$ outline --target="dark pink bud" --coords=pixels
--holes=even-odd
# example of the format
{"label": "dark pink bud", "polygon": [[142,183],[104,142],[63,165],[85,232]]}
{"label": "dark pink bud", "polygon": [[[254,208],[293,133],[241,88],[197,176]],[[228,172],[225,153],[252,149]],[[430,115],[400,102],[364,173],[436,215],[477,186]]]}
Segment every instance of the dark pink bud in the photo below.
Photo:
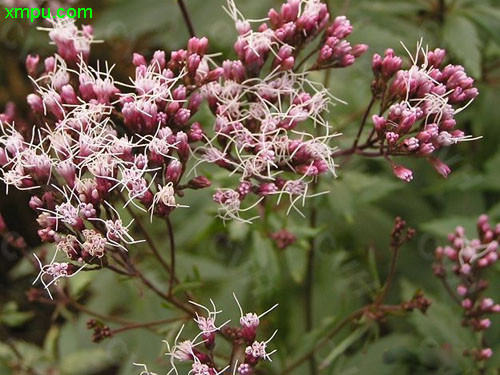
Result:
{"label": "dark pink bud", "polygon": [[39,55],[28,55],[26,59],[26,67],[27,71],[30,76],[35,77],[36,75],[37,67],[40,59]]}
{"label": "dark pink bud", "polygon": [[372,118],[376,132],[382,132],[385,130],[386,124],[387,123],[385,118],[381,116],[375,115],[373,115]]}
{"label": "dark pink bud", "polygon": [[268,13],[268,15],[271,25],[273,28],[277,28],[281,25],[282,21],[279,13],[274,9],[270,9]]}
{"label": "dark pink bud", "polygon": [[188,71],[193,74],[196,72],[199,66],[201,61],[201,57],[200,56],[196,54],[193,54],[188,57],[187,64]]}
{"label": "dark pink bud", "polygon": [[410,182],[413,178],[413,174],[411,170],[401,165],[392,164],[392,169],[395,176],[400,179],[406,182]]}
{"label": "dark pink bud", "polygon": [[365,44],[356,44],[352,49],[351,53],[355,58],[359,57],[367,51],[369,47]]}
{"label": "dark pink bud", "polygon": [[29,94],[27,97],[27,102],[33,111],[33,112],[38,113],[42,113],[44,109],[43,108],[43,102],[40,96],[39,96],[35,94]]}
{"label": "dark pink bud", "polygon": [[65,103],[65,104],[69,104],[74,105],[78,104],[78,100],[75,92],[72,86],[68,84],[61,87],[61,97]]}
{"label": "dark pink bud", "polygon": [[174,90],[172,94],[174,100],[177,100],[182,101],[186,99],[186,87],[182,85],[181,85]]}
{"label": "dark pink bud", "polygon": [[55,68],[55,58],[53,57],[49,57],[44,60],[45,71],[48,72],[46,73],[53,72]]}
{"label": "dark pink bud", "polygon": [[150,62],[158,64],[158,66],[160,69],[160,71],[164,69],[166,65],[165,54],[165,52],[160,50],[157,50],[153,55],[152,61]]}
{"label": "dark pink bud", "polygon": [[174,185],[177,184],[181,176],[183,171],[183,167],[181,163],[177,160],[172,160],[169,164],[166,170],[165,174],[165,178],[167,182],[172,182]]}
{"label": "dark pink bud", "polygon": [[36,211],[39,209],[44,207],[44,203],[40,198],[36,196],[32,196],[30,199],[29,204],[30,208],[31,208]]}
{"label": "dark pink bud", "polygon": [[189,142],[197,142],[202,140],[204,134],[200,124],[198,122],[194,122],[196,123],[193,123],[189,132],[188,135]]}
{"label": "dark pink bud", "polygon": [[278,191],[278,190],[277,186],[273,183],[264,183],[260,185],[258,189],[258,194],[262,196],[268,195],[274,193]]}
{"label": "dark pink bud", "polygon": [[178,110],[174,117],[174,121],[177,125],[181,126],[186,125],[190,118],[191,114],[189,109],[182,108]]}
{"label": "dark pink bud", "polygon": [[211,182],[204,176],[199,176],[194,178],[188,182],[188,187],[192,189],[201,189],[206,188],[211,186]]}
{"label": "dark pink bud", "polygon": [[147,64],[147,62],[144,56],[138,53],[133,53],[133,57],[132,62],[135,66],[140,66],[142,65],[146,66]]}
{"label": "dark pink bud", "polygon": [[438,48],[433,51],[428,52],[427,56],[428,62],[431,65],[436,68],[440,68],[439,67],[442,63],[445,57],[446,53],[446,51]]}
{"label": "dark pink bud", "polygon": [[449,177],[448,176],[451,172],[451,168],[439,159],[435,157],[429,157],[428,160],[434,168],[439,174],[445,178]]}

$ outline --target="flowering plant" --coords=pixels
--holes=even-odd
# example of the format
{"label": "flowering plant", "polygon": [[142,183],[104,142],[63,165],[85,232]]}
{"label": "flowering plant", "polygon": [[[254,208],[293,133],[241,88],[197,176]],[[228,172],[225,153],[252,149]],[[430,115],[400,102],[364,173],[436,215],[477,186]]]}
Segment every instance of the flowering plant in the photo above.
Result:
{"label": "flowering plant", "polygon": [[[326,368],[339,371],[362,341],[371,342],[393,325],[393,317],[408,316],[408,321],[432,320],[434,297],[420,286],[404,289],[410,282],[399,279],[398,268],[409,256],[402,250],[411,245],[416,233],[399,215],[404,202],[422,204],[420,188],[431,189],[433,179],[450,177],[435,184],[451,184],[453,160],[447,148],[466,141],[478,141],[481,137],[466,116],[479,94],[476,82],[455,59],[456,52],[430,48],[418,37],[415,49],[401,42],[403,54],[396,54],[397,43],[384,50],[358,41],[357,30],[346,17],[321,0],[289,0],[257,20],[246,18],[237,2],[229,0],[223,5],[233,33],[232,48],[220,51],[216,40],[196,34],[190,5],[178,0],[179,9],[190,36],[181,48],[130,53],[128,64],[115,64],[95,58],[105,40],[96,39],[93,25],[78,25],[71,18],[43,20],[37,29],[45,31],[57,51],[48,57],[30,54],[24,62],[31,91],[26,96],[26,114],[11,102],[0,116],[0,178],[9,194],[21,194],[34,212],[40,248],[32,253],[28,239],[12,233],[10,220],[1,219],[0,230],[7,247],[24,256],[38,272],[28,293],[29,301],[55,307],[54,315],[91,315],[86,325],[94,342],[115,342],[117,334],[143,329],[166,335],[166,356],[161,364],[168,374],[220,375],[289,374],[308,370],[313,375]],[[462,349],[470,368],[483,373],[495,359],[485,331],[493,325],[489,316],[499,312],[494,297],[484,296],[488,283],[482,269],[491,268],[498,258],[498,228],[491,228],[485,215],[478,221],[479,239],[468,240],[461,226],[449,237],[452,246],[436,248],[434,271],[463,312],[463,324],[482,335],[479,344]],[[116,315],[117,305],[104,314],[82,303],[98,293],[89,287],[108,288],[111,276],[135,287],[128,298],[138,298],[137,288],[170,310],[167,318],[145,322],[143,309],[133,320]],[[350,114],[349,126],[340,126],[335,118],[350,105],[332,82],[357,70],[362,72],[368,101],[359,114]],[[224,278],[223,296],[233,295],[240,310],[239,324],[233,325],[210,299],[210,309],[201,304]],[[372,201],[391,196],[390,223],[386,216],[370,217]],[[265,314],[245,313],[236,296],[248,293],[257,299]],[[357,291],[340,308],[331,287],[338,284]],[[318,322],[327,307],[319,302],[319,293],[345,317]],[[131,357],[143,374],[152,374],[149,358]],[[377,257],[391,258],[384,280],[379,279]],[[27,373],[37,373],[33,366],[26,365],[15,344],[10,348]],[[295,347],[297,321],[302,321],[304,342]],[[426,176],[420,161],[425,159],[440,176]],[[446,259],[453,263],[451,270],[459,282],[454,293]],[[299,316],[291,307],[300,296],[305,310]],[[404,356],[394,353],[391,364],[406,364]],[[323,244],[330,233],[343,242]],[[274,317],[283,311],[291,318],[282,321]],[[387,165],[394,176],[387,178],[381,170]],[[447,7],[437,9],[436,16],[445,17]],[[420,228],[418,221],[409,214],[407,221]],[[358,259],[352,252],[367,248]],[[376,237],[390,231],[389,239]],[[375,248],[390,249],[376,255]],[[209,254],[219,261],[207,263]],[[413,354],[423,364],[422,353]],[[333,276],[331,266],[342,272]]]}

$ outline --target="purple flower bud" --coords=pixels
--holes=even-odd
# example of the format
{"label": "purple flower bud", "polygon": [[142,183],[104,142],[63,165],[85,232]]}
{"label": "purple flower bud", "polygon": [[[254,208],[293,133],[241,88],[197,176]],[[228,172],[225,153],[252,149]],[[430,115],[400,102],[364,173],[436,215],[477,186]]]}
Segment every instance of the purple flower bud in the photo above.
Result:
{"label": "purple flower bud", "polygon": [[190,119],[191,113],[189,109],[182,108],[178,110],[174,117],[174,121],[177,125],[182,126],[186,125]]}
{"label": "purple flower bud", "polygon": [[467,288],[463,285],[459,285],[457,288],[457,293],[461,296],[465,296],[468,292]]}
{"label": "purple flower bud", "polygon": [[75,92],[72,86],[68,84],[61,87],[61,97],[65,103],[65,104],[69,104],[74,105],[78,104],[78,100]]}
{"label": "purple flower bud", "polygon": [[200,65],[201,59],[201,57],[200,56],[196,54],[193,54],[189,56],[187,60],[187,65],[188,71],[192,74],[196,73],[197,70]]}
{"label": "purple flower bud", "polygon": [[428,160],[434,168],[439,174],[445,178],[449,177],[448,176],[451,172],[451,168],[440,160],[440,159],[433,157],[429,157]]}
{"label": "purple flower bud", "polygon": [[43,102],[39,95],[33,94],[29,94],[27,97],[27,102],[33,111],[33,112],[38,113],[42,113],[44,109],[43,108]]}
{"label": "purple flower bud", "polygon": [[257,193],[262,196],[268,195],[274,193],[278,191],[278,190],[277,186],[273,183],[262,183],[259,187]]}
{"label": "purple flower bud", "polygon": [[482,348],[478,355],[479,359],[490,359],[493,354],[493,352],[491,348],[484,348],[483,350]]}
{"label": "purple flower bud", "polygon": [[140,66],[142,65],[146,66],[147,64],[147,62],[144,56],[138,53],[133,53],[133,57],[132,62],[135,66]]}
{"label": "purple flower bud", "polygon": [[366,44],[358,44],[353,46],[351,53],[352,55],[357,58],[364,54],[368,49],[370,47]]}
{"label": "purple flower bud", "polygon": [[372,118],[374,124],[375,130],[379,133],[384,131],[387,123],[385,118],[381,116],[375,115],[373,115]]}
{"label": "purple flower bud", "polygon": [[202,140],[204,134],[200,124],[198,122],[194,122],[196,123],[193,123],[189,132],[188,133],[188,138],[190,143],[197,142]]}
{"label": "purple flower bud", "polygon": [[172,95],[174,100],[183,101],[186,99],[186,87],[182,85],[173,90]]}
{"label": "purple flower bud", "polygon": [[172,182],[174,185],[178,183],[183,171],[183,167],[181,163],[177,160],[172,160],[169,164],[166,170],[165,174],[165,178],[167,182]]}
{"label": "purple flower bud", "polygon": [[269,10],[268,15],[270,22],[270,23],[273,28],[277,28],[281,25],[282,21],[280,15],[276,10],[272,8],[272,9]]}
{"label": "purple flower bud", "polygon": [[483,319],[481,319],[478,324],[478,329],[481,330],[485,330],[491,326],[491,320],[487,318]]}
{"label": "purple flower bud", "polygon": [[203,98],[203,97],[200,93],[196,92],[192,94],[191,95],[188,104],[187,108],[189,109],[192,115],[194,115],[198,110],[202,102]]}
{"label": "purple flower bud", "polygon": [[165,52],[160,50],[157,50],[153,55],[153,57],[151,63],[154,64],[159,64],[157,65],[160,69],[160,71],[164,69],[166,65]]}
{"label": "purple flower bud", "polygon": [[473,305],[471,300],[468,298],[466,299],[464,299],[461,304],[464,309],[469,310],[471,309]]}
{"label": "purple flower bud", "polygon": [[396,133],[392,132],[388,132],[385,134],[386,138],[386,139],[390,145],[394,145],[398,140],[399,139],[399,135]]}
{"label": "purple flower bud", "polygon": [[201,189],[206,188],[211,186],[211,182],[204,176],[199,176],[190,180],[187,185],[188,185],[189,188],[194,189]]}
{"label": "purple flower bud", "polygon": [[252,190],[252,184],[248,181],[242,181],[237,189],[241,199],[244,199],[246,195],[248,195]]}
{"label": "purple flower bud", "polygon": [[482,310],[488,311],[486,310],[489,310],[493,305],[494,307],[494,303],[493,299],[489,298],[484,298],[481,302],[480,306]]}
{"label": "purple flower bud", "polygon": [[429,65],[434,66],[432,67],[438,68],[442,63],[445,57],[446,53],[446,51],[438,48],[433,51],[429,51],[427,55],[427,57]]}
{"label": "purple flower bud", "polygon": [[188,47],[187,49],[189,54],[197,54],[203,56],[206,52],[206,51],[208,44],[208,38],[204,37],[200,39],[196,37],[193,37],[189,39],[188,43]]}
{"label": "purple flower bud", "polygon": [[36,211],[39,209],[44,207],[45,206],[43,201],[38,197],[36,196],[32,196],[30,199],[29,204],[30,208]]}
{"label": "purple flower bud", "polygon": [[27,71],[30,76],[35,77],[36,75],[37,67],[40,59],[39,55],[28,55],[26,59],[26,67]]}
{"label": "purple flower bud", "polygon": [[406,138],[403,142],[403,147],[407,150],[411,152],[417,150],[419,146],[419,141],[417,138],[413,137],[409,138]]}
{"label": "purple flower bud", "polygon": [[418,151],[418,154],[424,156],[426,156],[432,154],[435,150],[435,148],[433,144],[431,143],[425,143],[421,145]]}
{"label": "purple flower bud", "polygon": [[392,169],[395,176],[400,179],[406,182],[410,182],[413,178],[413,174],[411,170],[401,165],[392,164]]}
{"label": "purple flower bud", "polygon": [[372,69],[373,71],[376,75],[381,72],[382,64],[382,59],[380,55],[378,54],[374,54],[372,60]]}
{"label": "purple flower bud", "polygon": [[53,72],[55,68],[55,58],[53,57],[49,57],[44,60],[44,64],[46,73]]}

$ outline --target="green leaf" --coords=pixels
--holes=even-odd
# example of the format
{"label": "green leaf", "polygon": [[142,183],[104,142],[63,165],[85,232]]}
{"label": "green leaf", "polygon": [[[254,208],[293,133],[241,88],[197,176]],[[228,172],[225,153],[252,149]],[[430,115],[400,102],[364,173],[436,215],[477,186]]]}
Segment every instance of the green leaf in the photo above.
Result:
{"label": "green leaf", "polygon": [[300,246],[292,245],[283,250],[287,263],[290,274],[295,282],[299,284],[303,282],[305,276],[307,264],[307,252],[302,248]]}
{"label": "green leaf", "polygon": [[18,311],[18,306],[16,302],[10,301],[5,305],[3,310],[0,314],[0,322],[8,326],[12,327],[16,327],[21,326],[25,323],[30,320],[34,317],[34,312],[24,312]]}
{"label": "green leaf", "polygon": [[335,359],[343,353],[354,343],[364,335],[370,327],[369,323],[359,327],[351,333],[337,345],[336,344],[334,348],[326,358],[320,363],[320,368],[325,368],[329,366]]}
{"label": "green leaf", "polygon": [[443,32],[443,39],[446,45],[454,56],[461,61],[468,70],[470,74],[476,78],[481,78],[481,55],[480,51],[481,43],[475,25],[469,19],[462,15],[454,13],[451,13],[446,17]]}
{"label": "green leaf", "polygon": [[58,357],[58,342],[60,335],[60,328],[54,324],[49,330],[45,338],[44,345],[44,351],[46,356],[52,360],[56,361]]}
{"label": "green leaf", "polygon": [[197,281],[193,281],[189,282],[184,282],[175,286],[172,291],[173,295],[180,293],[180,292],[189,291],[200,288],[203,286],[203,282]]}
{"label": "green leaf", "polygon": [[475,223],[476,217],[451,216],[446,218],[433,220],[427,222],[420,225],[420,228],[424,231],[428,232],[440,237],[446,237],[450,233],[454,231],[457,226],[463,226],[470,235],[474,234]]}
{"label": "green leaf", "polygon": [[109,354],[105,349],[86,349],[66,355],[61,363],[60,367],[61,375],[85,375],[99,372],[104,370],[115,363],[114,359]]}

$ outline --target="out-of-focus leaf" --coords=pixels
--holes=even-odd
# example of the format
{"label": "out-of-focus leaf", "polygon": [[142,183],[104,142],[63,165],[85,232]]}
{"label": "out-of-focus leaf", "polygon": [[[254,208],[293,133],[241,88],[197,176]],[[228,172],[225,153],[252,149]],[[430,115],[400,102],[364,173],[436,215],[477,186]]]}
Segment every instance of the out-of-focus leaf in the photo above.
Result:
{"label": "out-of-focus leaf", "polygon": [[481,44],[475,25],[469,19],[462,15],[457,13],[451,13],[446,17],[443,32],[443,39],[452,54],[458,58],[469,71],[472,76],[479,79],[481,75],[481,55],[480,48]]}
{"label": "out-of-focus leaf", "polygon": [[203,286],[203,282],[195,281],[191,281],[193,282],[184,282],[175,286],[172,291],[173,294],[177,294],[181,292],[194,290],[199,288]]}
{"label": "out-of-focus leaf", "polygon": [[467,16],[482,28],[485,32],[489,34],[498,45],[500,45],[500,8],[495,8],[486,4],[480,4],[477,0],[475,6],[467,9],[466,16]]}
{"label": "out-of-focus leaf", "polygon": [[370,327],[368,324],[366,324],[360,327],[359,327],[352,332],[350,334],[334,347],[334,348],[321,363],[319,368],[325,368],[331,364],[336,358],[345,352],[348,348],[365,334]]}
{"label": "out-of-focus leaf", "polygon": [[60,328],[54,324],[49,330],[45,338],[44,345],[44,350],[46,357],[53,361],[56,361],[58,357],[58,341],[60,333]]}
{"label": "out-of-focus leaf", "polygon": [[64,357],[61,362],[60,367],[61,375],[86,375],[98,372],[103,370],[116,362],[112,359],[109,354],[105,349],[95,349],[88,349],[72,353]]}
{"label": "out-of-focus leaf", "polygon": [[[463,366],[470,361],[466,359],[461,355],[465,349],[472,348],[477,344],[473,333],[468,329],[461,326],[461,320],[460,311],[456,306],[442,301],[434,297],[427,292],[423,293],[430,299],[432,303],[425,315],[418,312],[412,313],[408,318],[420,334],[430,342],[439,347],[446,347],[454,353],[453,357],[462,362]],[[401,283],[402,288],[401,290],[402,298],[408,300],[418,288],[418,287],[403,279]]]}
{"label": "out-of-focus leaf", "polygon": [[303,248],[293,245],[286,248],[283,255],[285,256],[290,274],[295,282],[299,284],[303,282],[306,271],[307,263],[307,252]]}
{"label": "out-of-focus leaf", "polygon": [[69,286],[71,295],[76,298],[87,289],[90,285],[94,275],[93,272],[80,272],[79,277],[71,278],[69,280]]}
{"label": "out-of-focus leaf", "polygon": [[438,219],[427,222],[420,225],[420,228],[424,231],[428,232],[441,237],[446,237],[450,233],[454,231],[457,226],[463,226],[467,232],[470,236],[475,234],[475,217],[449,217],[441,219]]}
{"label": "out-of-focus leaf", "polygon": [[253,248],[252,259],[254,267],[253,268],[254,271],[253,280],[256,285],[255,292],[263,296],[268,295],[279,285],[279,275],[280,269],[277,255],[273,245],[270,239],[262,236],[259,232],[253,232]]}
{"label": "out-of-focus leaf", "polygon": [[10,301],[5,305],[3,309],[0,313],[0,322],[8,326],[15,327],[21,326],[25,323],[30,320],[34,317],[34,312],[26,312],[18,311],[18,305],[14,301]]}

